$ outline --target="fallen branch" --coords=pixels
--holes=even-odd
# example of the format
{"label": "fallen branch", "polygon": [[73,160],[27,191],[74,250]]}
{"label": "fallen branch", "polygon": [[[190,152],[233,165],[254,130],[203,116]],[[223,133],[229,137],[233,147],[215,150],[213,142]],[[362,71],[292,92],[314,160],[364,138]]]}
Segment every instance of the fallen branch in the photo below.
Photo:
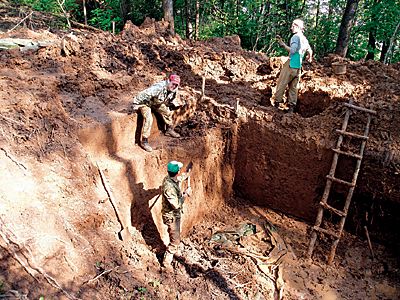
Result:
{"label": "fallen branch", "polygon": [[371,242],[369,235],[368,229],[367,226],[364,226],[364,228],[368,244],[372,258],[373,261],[374,259],[374,253]]}
{"label": "fallen branch", "polygon": [[65,2],[65,0],[62,3],[58,0],[57,1],[57,2],[59,5],[64,15],[64,17],[67,21],[68,25],[68,28],[71,29],[71,24],[68,16],[63,6]]}
{"label": "fallen branch", "polygon": [[22,19],[19,23],[9,30],[6,32],[8,33],[12,31],[16,28],[29,17],[33,14],[33,10],[31,13]]}
{"label": "fallen branch", "polygon": [[90,284],[91,283],[100,278],[100,277],[110,273],[114,270],[120,266],[118,266],[112,269],[106,270],[100,273],[100,274],[93,278],[84,282],[82,285]]}

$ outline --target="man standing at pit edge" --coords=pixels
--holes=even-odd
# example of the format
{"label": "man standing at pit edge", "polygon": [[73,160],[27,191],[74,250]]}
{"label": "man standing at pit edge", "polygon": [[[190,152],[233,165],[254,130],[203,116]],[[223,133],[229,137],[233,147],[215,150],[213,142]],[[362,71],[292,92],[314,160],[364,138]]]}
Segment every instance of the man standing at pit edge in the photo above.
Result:
{"label": "man standing at pit edge", "polygon": [[183,194],[181,190],[180,183],[187,178],[187,174],[181,174],[181,170],[183,166],[182,162],[174,161],[170,161],[167,166],[168,175],[164,178],[161,189],[162,199],[162,210],[161,210],[163,222],[168,228],[168,232],[170,240],[163,258],[162,266],[168,271],[172,271],[172,262],[174,254],[177,252],[180,241],[180,229],[182,208],[185,198],[191,195],[191,189],[189,186]]}
{"label": "man standing at pit edge", "polygon": [[133,111],[139,110],[142,115],[144,120],[140,145],[145,150],[149,152],[153,150],[147,141],[150,136],[153,120],[152,113],[152,109],[156,111],[161,115],[163,120],[166,125],[166,130],[164,134],[178,139],[181,136],[176,132],[175,132],[172,126],[173,121],[172,118],[172,111],[169,109],[176,107],[174,101],[177,96],[178,88],[180,84],[180,77],[175,74],[171,74],[168,79],[154,84],[152,86],[141,92],[134,98],[132,107]]}
{"label": "man standing at pit edge", "polygon": [[290,38],[290,47],[283,42],[280,36],[277,36],[277,42],[289,52],[289,59],[283,66],[280,73],[277,84],[274,99],[274,105],[277,109],[283,101],[282,99],[287,86],[289,86],[288,99],[284,104],[288,103],[288,113],[292,113],[297,103],[297,97],[299,81],[300,81],[301,71],[303,57],[306,52],[308,53],[308,61],[311,62],[313,53],[308,41],[303,33],[304,29],[304,25],[303,21],[299,19],[295,19],[292,23],[291,30],[294,35]]}

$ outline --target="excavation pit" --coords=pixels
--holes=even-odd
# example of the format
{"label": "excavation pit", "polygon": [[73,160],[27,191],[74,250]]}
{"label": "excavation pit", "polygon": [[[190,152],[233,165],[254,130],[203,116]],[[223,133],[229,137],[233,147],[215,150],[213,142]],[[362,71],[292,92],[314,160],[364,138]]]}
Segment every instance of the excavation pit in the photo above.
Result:
{"label": "excavation pit", "polygon": [[[322,299],[329,296],[334,299],[399,299],[398,234],[400,193],[398,184],[400,140],[398,98],[399,67],[373,62],[349,62],[346,74],[337,76],[321,61],[309,66],[301,78],[298,111],[288,115],[269,105],[282,60],[241,49],[239,37],[194,43],[159,33],[166,24],[149,21],[143,29],[130,24],[118,35],[81,29],[68,36],[64,32],[34,31],[17,27],[11,34],[16,37],[54,41],[50,46],[24,53],[17,51],[1,52],[0,94],[3,100],[0,110],[1,251],[0,280],[6,292],[33,299],[46,298],[112,299],[133,298],[172,299],[277,299],[281,290],[287,299]],[[325,185],[338,135],[335,129],[340,129],[349,94],[357,105],[376,110],[352,203],[332,267],[325,265],[331,240],[320,234],[312,260],[305,259],[312,226]],[[180,72],[182,80],[181,94],[185,107],[175,112],[182,139],[165,138],[155,123],[149,141],[156,150],[149,154],[137,145],[140,131],[136,114],[127,114],[134,95],[157,81],[163,80],[169,71]],[[182,225],[183,239],[174,262],[175,273],[160,273],[160,256],[167,238],[159,213],[158,189],[165,174],[165,165],[171,158],[194,163],[192,188],[195,192],[185,205]],[[214,233],[236,231],[241,224],[255,224],[256,233],[234,240],[237,248],[211,244]],[[131,240],[122,240],[121,225],[100,177],[99,166],[113,190],[121,220],[127,223]],[[351,160],[339,160],[336,176],[348,180],[354,166]],[[334,185],[333,202],[337,209],[345,196],[345,187]],[[354,130],[362,129],[363,117],[352,111]],[[263,272],[262,265],[267,262],[277,267],[268,274]],[[285,258],[281,265],[278,250],[283,250]],[[279,278],[278,270],[282,270],[283,290]],[[325,221],[335,221],[335,217],[327,215]],[[372,254],[366,235],[367,231],[371,241]],[[257,254],[239,252],[245,248]]]}

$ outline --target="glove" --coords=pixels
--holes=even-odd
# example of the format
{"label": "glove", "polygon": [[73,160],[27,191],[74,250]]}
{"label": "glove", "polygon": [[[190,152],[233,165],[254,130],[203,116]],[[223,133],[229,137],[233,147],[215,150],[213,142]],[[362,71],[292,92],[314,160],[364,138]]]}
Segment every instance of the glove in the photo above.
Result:
{"label": "glove", "polygon": [[132,113],[135,112],[137,112],[139,110],[140,106],[141,105],[136,104],[132,104],[131,109]]}
{"label": "glove", "polygon": [[184,193],[185,196],[189,196],[189,198],[192,194],[192,190],[191,187],[188,187]]}

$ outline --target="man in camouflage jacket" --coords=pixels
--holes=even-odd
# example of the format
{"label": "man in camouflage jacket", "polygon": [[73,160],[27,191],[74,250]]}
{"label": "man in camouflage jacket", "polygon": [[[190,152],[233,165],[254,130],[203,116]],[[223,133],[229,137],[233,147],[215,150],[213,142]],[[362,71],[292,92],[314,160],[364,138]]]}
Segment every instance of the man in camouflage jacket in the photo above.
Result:
{"label": "man in camouflage jacket", "polygon": [[174,161],[170,161],[167,166],[168,175],[164,179],[161,187],[162,203],[162,217],[164,224],[168,227],[168,231],[170,242],[167,247],[163,260],[163,267],[170,269],[174,254],[176,253],[180,242],[180,228],[182,208],[185,198],[191,194],[191,187],[187,188],[185,192],[182,193],[180,185],[181,182],[186,179],[185,174],[180,175],[180,171],[183,166],[182,162]]}
{"label": "man in camouflage jacket", "polygon": [[172,112],[170,109],[174,105],[173,101],[176,99],[179,85],[180,85],[180,77],[175,74],[171,74],[167,80],[156,83],[138,94],[133,100],[133,111],[140,111],[144,120],[140,145],[145,151],[152,152],[152,147],[148,144],[148,139],[150,135],[153,121],[152,113],[152,109],[158,112],[161,116],[167,127],[165,135],[177,138],[181,136],[178,133],[174,131],[173,127]]}

